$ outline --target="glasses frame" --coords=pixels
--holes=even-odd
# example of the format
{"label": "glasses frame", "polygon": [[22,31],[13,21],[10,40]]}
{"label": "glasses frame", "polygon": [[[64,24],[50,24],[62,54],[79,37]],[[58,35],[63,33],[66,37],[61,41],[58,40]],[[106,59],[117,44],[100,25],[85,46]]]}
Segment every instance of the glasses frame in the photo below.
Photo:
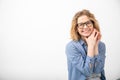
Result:
{"label": "glasses frame", "polygon": [[79,29],[83,29],[85,25],[88,27],[89,27],[93,26],[94,22],[91,20],[89,20],[83,23],[78,23],[77,26]]}

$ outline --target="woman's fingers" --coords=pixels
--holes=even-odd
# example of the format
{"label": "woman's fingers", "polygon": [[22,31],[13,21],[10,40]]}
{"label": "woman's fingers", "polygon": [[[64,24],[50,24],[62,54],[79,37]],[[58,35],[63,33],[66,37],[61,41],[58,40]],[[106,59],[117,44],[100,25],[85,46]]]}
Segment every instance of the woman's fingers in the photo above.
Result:
{"label": "woman's fingers", "polygon": [[91,35],[93,37],[97,40],[100,40],[101,36],[100,32],[98,32],[95,28]]}
{"label": "woman's fingers", "polygon": [[96,32],[95,37],[96,40],[99,38],[97,37],[101,34],[98,32]]}
{"label": "woman's fingers", "polygon": [[101,38],[101,34],[99,33],[97,40],[100,40]]}
{"label": "woman's fingers", "polygon": [[95,35],[96,29],[94,29],[91,35],[92,36],[94,37]]}
{"label": "woman's fingers", "polygon": [[89,37],[85,37],[85,42],[86,40],[87,44],[93,44],[94,45],[97,41],[98,43],[101,38],[101,36],[100,32],[95,29],[94,29],[90,36]]}

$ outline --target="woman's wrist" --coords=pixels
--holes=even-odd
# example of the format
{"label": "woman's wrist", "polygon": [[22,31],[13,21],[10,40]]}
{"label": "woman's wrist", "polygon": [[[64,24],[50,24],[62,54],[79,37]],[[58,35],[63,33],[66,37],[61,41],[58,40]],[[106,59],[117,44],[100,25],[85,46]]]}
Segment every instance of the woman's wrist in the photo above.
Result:
{"label": "woman's wrist", "polygon": [[98,45],[96,45],[95,48],[95,55],[98,55]]}
{"label": "woman's wrist", "polygon": [[88,46],[88,51],[87,55],[90,57],[94,57],[95,53],[95,50],[93,46],[92,47]]}

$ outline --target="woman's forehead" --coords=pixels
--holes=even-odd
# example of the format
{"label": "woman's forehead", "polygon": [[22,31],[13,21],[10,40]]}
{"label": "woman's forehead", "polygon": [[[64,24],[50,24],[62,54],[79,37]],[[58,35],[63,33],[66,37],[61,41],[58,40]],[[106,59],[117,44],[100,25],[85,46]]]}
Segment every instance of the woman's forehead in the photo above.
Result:
{"label": "woman's forehead", "polygon": [[78,17],[77,22],[79,23],[88,21],[90,19],[85,15]]}

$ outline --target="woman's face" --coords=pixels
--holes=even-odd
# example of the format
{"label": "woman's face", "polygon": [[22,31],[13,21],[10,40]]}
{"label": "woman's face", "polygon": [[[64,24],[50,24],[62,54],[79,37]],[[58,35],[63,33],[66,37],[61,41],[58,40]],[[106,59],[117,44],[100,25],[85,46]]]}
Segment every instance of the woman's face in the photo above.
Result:
{"label": "woman's face", "polygon": [[94,28],[93,29],[93,24],[91,20],[85,15],[81,16],[80,16],[77,21],[77,29],[82,38],[87,37],[89,37],[91,34]]}

